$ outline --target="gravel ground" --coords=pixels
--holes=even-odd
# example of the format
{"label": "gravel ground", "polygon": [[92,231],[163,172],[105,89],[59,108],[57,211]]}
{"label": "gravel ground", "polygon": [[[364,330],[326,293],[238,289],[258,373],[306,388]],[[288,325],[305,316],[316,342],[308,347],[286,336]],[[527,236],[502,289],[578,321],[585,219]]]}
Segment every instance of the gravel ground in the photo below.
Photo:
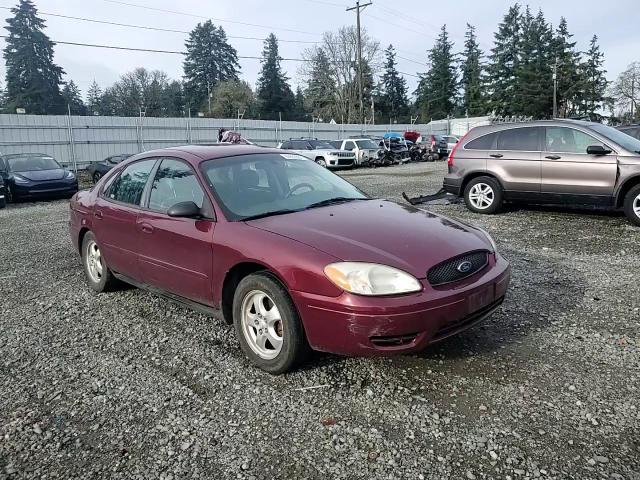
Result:
{"label": "gravel ground", "polygon": [[[0,478],[95,478],[398,479],[568,478],[640,480],[640,255],[640,229],[633,229],[620,214],[546,208],[512,208],[499,216],[476,216],[459,204],[434,205],[427,208],[481,225],[490,232],[513,267],[513,281],[505,305],[484,324],[418,355],[381,359],[350,359],[318,354],[304,369],[276,378],[249,366],[240,352],[231,327],[135,288],[97,296],[86,287],[80,262],[67,237],[68,203],[58,201],[11,206],[0,213]],[[344,172],[345,177],[373,195],[399,199],[403,189],[411,195],[438,190],[446,166],[436,163]]]}

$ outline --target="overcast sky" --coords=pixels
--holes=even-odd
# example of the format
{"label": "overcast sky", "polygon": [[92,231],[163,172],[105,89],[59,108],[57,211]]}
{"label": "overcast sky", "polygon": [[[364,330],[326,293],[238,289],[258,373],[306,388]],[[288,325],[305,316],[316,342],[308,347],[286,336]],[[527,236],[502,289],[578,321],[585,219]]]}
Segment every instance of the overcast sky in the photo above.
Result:
{"label": "overcast sky", "polygon": [[[319,40],[322,32],[355,22],[355,13],[344,11],[348,0],[231,0],[121,0],[129,5],[117,4],[110,0],[33,0],[41,12],[170,29],[188,31],[207,16],[224,28],[228,36],[263,37],[272,31],[279,39],[312,42]],[[446,2],[419,0],[373,0],[373,5],[364,10],[362,22],[372,36],[380,41],[384,49],[391,42],[398,51],[398,70],[414,75],[425,70],[426,51],[431,47],[441,25],[445,22],[457,50],[462,49],[465,27],[469,23],[476,26],[481,45],[485,52],[491,49],[494,31],[512,1],[507,0],[453,0]],[[566,17],[579,49],[585,50],[592,35],[597,34],[604,52],[609,79],[615,78],[630,62],[640,60],[640,31],[638,27],[638,0],[614,0],[605,3],[600,0],[540,0],[527,2],[535,12],[541,7],[548,21],[557,26],[561,16]],[[173,79],[182,77],[182,57],[178,55],[109,50],[57,44],[55,48],[55,60],[80,87],[84,96],[88,86],[94,79],[103,87],[112,84],[122,74],[139,66],[166,71]],[[185,34],[154,31],[85,22],[44,15],[47,25],[46,31],[51,40],[180,51],[184,50]],[[262,41],[231,38],[230,42],[241,56],[260,56]],[[255,86],[260,66],[259,60],[241,59],[241,76]],[[310,44],[280,42],[281,57],[299,58],[302,50]],[[295,86],[299,80],[297,73],[298,63],[286,61],[283,65]],[[130,5],[138,5],[184,13],[160,12]],[[417,78],[407,77],[411,92],[415,87]],[[4,0],[0,5],[7,7],[16,3],[11,0]]]}

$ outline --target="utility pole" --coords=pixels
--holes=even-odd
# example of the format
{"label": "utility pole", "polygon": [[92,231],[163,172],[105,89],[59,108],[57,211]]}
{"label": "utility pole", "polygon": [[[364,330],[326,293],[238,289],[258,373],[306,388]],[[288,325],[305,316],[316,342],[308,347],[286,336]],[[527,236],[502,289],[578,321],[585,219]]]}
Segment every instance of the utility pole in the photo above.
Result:
{"label": "utility pole", "polygon": [[361,33],[360,14],[363,9],[372,4],[371,0],[365,4],[360,4],[360,0],[357,0],[355,6],[346,9],[346,11],[356,11],[357,21],[357,51],[358,73],[359,104],[360,108],[360,123],[364,125],[364,115],[363,92],[362,62],[362,44]]}
{"label": "utility pole", "polygon": [[634,121],[634,113],[635,93],[635,77],[636,76],[632,75],[631,84],[631,117],[630,122],[633,123]]}
{"label": "utility pole", "polygon": [[558,60],[556,57],[553,69],[553,119],[557,118],[557,72]]}

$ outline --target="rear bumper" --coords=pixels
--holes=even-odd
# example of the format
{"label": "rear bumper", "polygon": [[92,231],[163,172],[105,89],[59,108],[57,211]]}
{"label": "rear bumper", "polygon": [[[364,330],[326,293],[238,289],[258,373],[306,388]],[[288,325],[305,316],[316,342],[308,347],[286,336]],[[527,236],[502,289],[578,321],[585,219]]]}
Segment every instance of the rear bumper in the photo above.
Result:
{"label": "rear bumper", "polygon": [[313,349],[339,354],[363,356],[384,355],[415,352],[473,326],[491,314],[503,301],[510,279],[509,263],[498,254],[483,271],[464,281],[456,283],[453,287],[435,289],[425,282],[423,291],[415,294],[392,298],[376,298],[359,296],[345,293],[335,298],[325,297],[303,292],[292,292],[293,299],[301,315],[308,340]]}
{"label": "rear bumper", "polygon": [[461,191],[462,183],[463,179],[461,178],[445,176],[443,182],[443,189],[448,193],[453,194],[457,196],[461,195]]}

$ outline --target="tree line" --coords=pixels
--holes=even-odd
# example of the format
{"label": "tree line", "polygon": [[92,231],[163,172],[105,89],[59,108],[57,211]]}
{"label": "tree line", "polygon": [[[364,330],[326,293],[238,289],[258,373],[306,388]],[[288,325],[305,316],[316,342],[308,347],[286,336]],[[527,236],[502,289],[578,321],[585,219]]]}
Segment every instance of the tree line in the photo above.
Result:
{"label": "tree line", "polygon": [[[261,57],[261,69],[255,88],[241,78],[237,51],[230,43],[223,28],[208,21],[197,24],[186,40],[182,80],[171,79],[165,72],[138,68],[121,76],[113,85],[103,88],[94,80],[84,97],[73,80],[62,80],[66,73],[54,61],[54,44],[44,32],[45,24],[31,0],[19,0],[6,27],[9,33],[4,54],[6,65],[6,91],[1,91],[0,108],[8,113],[22,107],[27,113],[136,116],[140,115],[166,117],[197,115],[231,118],[241,115],[245,118],[328,121],[355,123],[360,122],[356,29],[350,26],[324,33],[319,43],[304,51],[297,72],[302,84],[294,91],[282,65],[277,37],[272,33],[265,39]],[[579,51],[563,17],[555,29],[540,10],[535,14],[516,3],[507,11],[497,29],[490,52],[480,49],[475,27],[468,24],[462,49],[458,52],[444,25],[425,59],[426,71],[418,73],[419,84],[410,97],[404,74],[398,70],[396,49],[391,45],[384,48],[363,29],[362,38],[363,94],[367,121],[376,123],[405,122],[417,117],[423,122],[452,116],[511,115],[550,118],[553,114],[554,74],[556,78],[556,113],[562,117],[578,117],[601,120],[608,110],[613,121],[638,119],[640,63],[634,63],[610,85],[603,66],[604,56],[594,35],[586,52]]]}

